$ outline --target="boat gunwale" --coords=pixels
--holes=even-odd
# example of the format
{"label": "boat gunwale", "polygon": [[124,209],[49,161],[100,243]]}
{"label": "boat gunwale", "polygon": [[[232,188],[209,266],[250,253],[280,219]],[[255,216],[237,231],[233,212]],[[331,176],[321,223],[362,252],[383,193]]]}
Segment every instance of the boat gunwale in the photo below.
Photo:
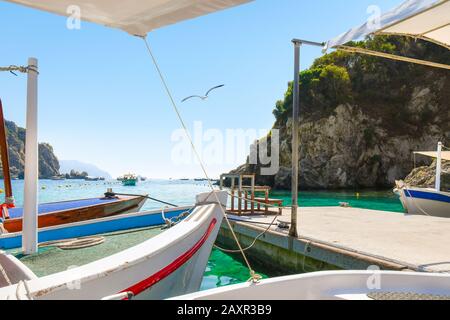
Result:
{"label": "boat gunwale", "polygon": [[[403,189],[403,193],[407,199],[408,198],[419,199],[433,201],[446,203],[450,203],[450,192],[441,191],[431,188],[410,187],[406,187],[404,188]],[[422,194],[433,195],[437,196],[432,198],[426,198],[422,196],[418,196],[418,194],[416,193]],[[448,198],[446,199],[441,199],[441,197],[444,198]],[[415,194],[411,194],[412,191]]]}
{"label": "boat gunwale", "polygon": [[[195,208],[199,211],[190,213],[191,218],[200,214],[201,218],[188,221],[184,220],[169,230],[119,252],[76,268],[56,273],[28,281],[27,284],[36,298],[40,296],[55,292],[64,287],[71,281],[80,281],[81,283],[103,278],[109,274],[123,271],[149,260],[167,250],[167,246],[172,247],[184,242],[186,238],[190,237],[200,229],[205,226],[204,222],[213,216],[214,204],[209,204]],[[155,246],[148,245],[155,242],[158,243],[161,236],[171,232],[183,235],[176,237],[176,240],[172,240],[165,245],[155,250]],[[146,247],[148,251],[144,254],[138,254],[135,247]],[[123,255],[134,255],[134,259],[121,259]],[[4,288],[0,288],[0,292],[10,287],[16,288],[17,284]],[[211,210],[211,215],[204,215],[207,210]],[[217,218],[212,217],[210,224]],[[205,227],[208,231],[209,224]],[[105,265],[105,262],[112,262]],[[36,285],[36,289],[31,287]]]}
{"label": "boat gunwale", "polygon": [[[196,300],[219,299],[223,299],[222,295],[227,295],[235,293],[238,294],[240,290],[251,290],[257,287],[270,289],[274,285],[292,282],[298,286],[303,281],[318,279],[322,279],[326,277],[334,277],[345,278],[350,276],[361,277],[365,277],[366,281],[375,275],[381,277],[385,276],[390,277],[395,276],[407,279],[419,275],[423,279],[439,279],[448,277],[448,275],[440,273],[425,273],[405,271],[375,270],[341,270],[339,271],[320,271],[309,273],[290,275],[260,280],[258,283],[248,282],[206,290],[167,299],[170,300]],[[339,298],[339,293],[334,288],[325,292],[330,297]],[[350,287],[345,289],[356,292],[359,292],[361,287],[352,288]],[[371,290],[366,288],[366,293],[379,292],[380,289]],[[290,300],[295,299],[293,296],[289,298],[282,298]],[[237,296],[236,299],[244,299]]]}

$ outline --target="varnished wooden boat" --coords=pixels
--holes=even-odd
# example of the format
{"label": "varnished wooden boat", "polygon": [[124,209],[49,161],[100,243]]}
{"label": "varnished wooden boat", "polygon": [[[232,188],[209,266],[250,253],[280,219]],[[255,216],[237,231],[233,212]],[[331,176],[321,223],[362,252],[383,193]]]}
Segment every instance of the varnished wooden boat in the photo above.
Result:
{"label": "varnished wooden boat", "polygon": [[[112,198],[96,198],[41,204],[38,209],[38,226],[41,228],[101,218],[127,213],[140,210],[146,200],[146,196],[121,196]],[[9,233],[22,231],[22,218],[23,212],[22,208],[3,208],[4,227]]]}

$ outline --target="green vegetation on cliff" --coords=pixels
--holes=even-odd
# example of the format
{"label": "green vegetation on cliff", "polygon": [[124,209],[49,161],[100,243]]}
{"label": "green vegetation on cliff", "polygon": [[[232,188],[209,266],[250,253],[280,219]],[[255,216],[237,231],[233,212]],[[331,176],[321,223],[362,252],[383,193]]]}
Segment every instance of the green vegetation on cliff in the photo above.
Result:
{"label": "green vegetation on cliff", "polygon": [[[7,135],[8,144],[9,150],[10,170],[12,178],[23,178],[24,174],[25,152],[25,129],[17,126],[13,121],[6,121]],[[59,164],[58,160],[54,154],[52,146],[47,143],[41,143],[39,146],[39,172],[40,178],[48,178],[59,175]],[[1,172],[0,174],[1,178],[3,175]]]}
{"label": "green vegetation on cliff", "polygon": [[[393,129],[403,133],[420,134],[424,122],[433,121],[433,115],[441,113],[440,124],[449,127],[448,108],[448,101],[450,101],[450,86],[448,70],[444,70],[408,63],[395,61],[366,55],[336,51],[318,58],[309,69],[301,72],[300,77],[301,96],[300,103],[302,117],[322,118],[331,115],[338,105],[349,103],[357,106],[365,113],[373,117],[380,117],[384,126],[389,129]],[[443,63],[450,64],[450,55],[447,49],[431,43],[405,37],[377,36],[364,41],[349,44],[367,49]],[[438,93],[435,98],[435,105],[439,106],[439,110],[432,110],[429,105],[424,107],[419,113],[407,108],[415,88],[430,84],[442,78],[441,86],[433,88]],[[284,121],[292,115],[292,82],[290,82],[284,99],[277,102],[274,112],[278,125]]]}

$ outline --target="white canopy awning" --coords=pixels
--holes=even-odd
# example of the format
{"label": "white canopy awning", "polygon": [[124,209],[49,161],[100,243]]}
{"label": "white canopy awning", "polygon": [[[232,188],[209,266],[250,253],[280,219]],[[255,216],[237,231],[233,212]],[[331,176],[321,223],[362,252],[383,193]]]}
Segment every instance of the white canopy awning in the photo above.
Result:
{"label": "white canopy awning", "polygon": [[396,8],[382,15],[379,24],[375,24],[374,21],[370,21],[343,34],[327,42],[327,48],[334,48],[345,44],[351,41],[361,40],[371,34],[388,34],[410,36],[437,43],[450,49],[450,0],[408,0]]}
{"label": "white canopy awning", "polygon": [[[414,154],[422,155],[425,156],[433,158],[437,158],[437,152],[425,152],[419,151],[421,152],[414,152]],[[450,151],[442,151],[441,153],[441,157],[443,160],[447,160],[450,161]]]}
{"label": "white canopy awning", "polygon": [[111,27],[121,29],[133,35],[144,36],[149,32],[158,28],[211,13],[252,1],[253,0],[125,0],[19,0],[5,0],[7,1],[65,16],[69,16],[68,9],[72,6],[76,6],[80,8],[81,20],[92,22]]}

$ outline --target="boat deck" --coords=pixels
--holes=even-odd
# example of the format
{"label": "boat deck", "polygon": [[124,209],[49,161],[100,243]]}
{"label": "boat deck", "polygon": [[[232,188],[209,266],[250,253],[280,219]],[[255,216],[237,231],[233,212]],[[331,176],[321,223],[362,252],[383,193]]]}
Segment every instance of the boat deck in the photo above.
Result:
{"label": "boat deck", "polygon": [[[384,269],[397,270],[410,270],[430,272],[450,272],[450,219],[424,216],[406,216],[400,213],[353,208],[333,207],[317,207],[305,208],[299,208],[298,221],[299,238],[295,239],[288,237],[288,231],[272,226],[270,231],[259,239],[253,250],[254,256],[274,257],[274,264],[287,263],[304,262],[303,256],[343,269],[365,269],[371,265],[377,265]],[[247,220],[242,222],[233,223],[244,247],[250,244],[256,236],[267,228],[267,223],[271,223],[274,217],[268,216],[239,217],[235,215],[234,219]],[[284,208],[281,216],[276,220],[290,221],[290,208]],[[224,224],[218,239],[229,240],[229,233]],[[300,258],[294,259],[295,254]],[[233,242],[228,241],[231,247]]]}
{"label": "boat deck", "polygon": [[114,254],[139,244],[149,239],[154,237],[162,232],[161,226],[156,227],[150,227],[142,229],[136,229],[97,235],[104,237],[105,241],[98,245],[86,248],[69,250],[64,250],[54,246],[44,247],[39,248],[39,253],[34,255],[28,256],[22,255],[20,248],[8,250],[7,253],[12,254],[29,268],[39,277],[45,276],[59,272],[65,271],[76,266],[81,266]]}

